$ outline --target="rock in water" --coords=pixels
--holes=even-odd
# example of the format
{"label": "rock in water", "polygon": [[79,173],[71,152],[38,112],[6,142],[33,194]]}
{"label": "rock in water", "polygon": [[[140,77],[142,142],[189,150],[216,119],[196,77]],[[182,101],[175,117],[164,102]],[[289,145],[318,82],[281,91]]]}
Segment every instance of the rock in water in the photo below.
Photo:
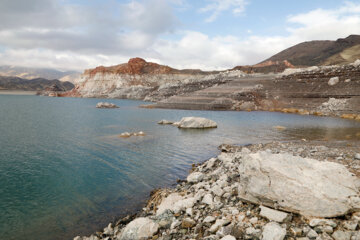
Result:
{"label": "rock in water", "polygon": [[244,199],[255,203],[270,206],[276,205],[281,209],[291,212],[298,213],[305,216],[322,217],[334,217],[343,215],[355,208],[359,208],[359,206],[355,206],[358,194],[358,180],[342,165],[331,162],[322,162],[312,159],[299,157],[288,154],[274,154],[262,151],[257,153],[244,155],[240,161],[239,170],[240,177],[239,188],[239,196]]}
{"label": "rock in water", "polygon": [[339,84],[339,77],[333,77],[329,79],[328,84],[329,86],[333,86],[337,84],[338,82]]}
{"label": "rock in water", "polygon": [[119,108],[118,106],[112,103],[104,102],[99,102],[98,104],[97,102],[96,108]]}
{"label": "rock in water", "polygon": [[167,125],[173,124],[173,122],[171,121],[166,120],[162,120],[158,122],[158,124]]}
{"label": "rock in water", "polygon": [[148,218],[140,217],[142,218],[137,218],[128,224],[121,232],[117,237],[117,239],[121,240],[140,239],[146,239],[153,236],[158,230],[159,229],[159,225],[155,222],[152,220]]}
{"label": "rock in water", "polygon": [[189,128],[198,129],[211,128],[215,128],[217,127],[217,123],[211,120],[205,118],[197,117],[185,117],[180,120],[180,121],[173,124],[174,125],[179,127],[180,128]]}

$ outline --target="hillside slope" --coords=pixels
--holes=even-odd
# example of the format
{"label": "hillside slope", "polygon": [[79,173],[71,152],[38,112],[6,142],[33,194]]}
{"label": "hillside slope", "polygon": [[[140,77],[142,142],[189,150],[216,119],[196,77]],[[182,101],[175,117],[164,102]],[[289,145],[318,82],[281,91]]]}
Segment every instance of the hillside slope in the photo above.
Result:
{"label": "hillside slope", "polygon": [[15,90],[36,91],[41,91],[49,89],[53,89],[54,87],[59,91],[66,91],[71,90],[74,86],[72,83],[68,82],[62,82],[58,80],[49,80],[41,78],[39,78],[31,80],[24,79],[16,77],[0,76],[0,90]]}
{"label": "hillside slope", "polygon": [[[289,61],[292,65],[297,66],[312,66],[342,64],[347,64],[355,61],[356,56],[360,55],[360,47],[354,47],[360,44],[360,35],[351,35],[346,38],[341,38],[335,41],[314,41],[304,42],[296,45],[284,50],[277,54],[264,61]],[[346,57],[342,56],[346,55]]]}

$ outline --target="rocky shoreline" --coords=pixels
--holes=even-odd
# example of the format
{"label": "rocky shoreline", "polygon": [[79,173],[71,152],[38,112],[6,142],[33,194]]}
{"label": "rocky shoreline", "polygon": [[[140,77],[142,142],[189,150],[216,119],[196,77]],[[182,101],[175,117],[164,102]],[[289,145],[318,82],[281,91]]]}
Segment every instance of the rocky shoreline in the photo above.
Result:
{"label": "rocky shoreline", "polygon": [[221,155],[196,166],[195,165],[185,181],[181,181],[174,189],[160,189],[153,192],[146,206],[136,215],[126,217],[114,223],[110,223],[102,232],[98,232],[88,237],[75,237],[74,240],[119,239],[220,239],[226,240],[237,239],[272,239],[276,240],[289,239],[310,240],[315,239],[356,240],[360,239],[360,145],[358,141],[304,141],[278,142],[240,146],[220,145]]}

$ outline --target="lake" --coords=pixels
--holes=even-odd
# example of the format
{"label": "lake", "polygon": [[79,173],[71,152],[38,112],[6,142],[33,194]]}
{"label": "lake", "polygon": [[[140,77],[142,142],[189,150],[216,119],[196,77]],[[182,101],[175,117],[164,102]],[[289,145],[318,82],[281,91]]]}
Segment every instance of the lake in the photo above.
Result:
{"label": "lake", "polygon": [[[360,132],[360,123],[343,119],[264,112],[191,111],[137,108],[145,102],[126,100],[112,100],[69,98],[54,98],[24,95],[0,95],[0,239],[15,239],[19,240],[71,239],[77,235],[89,235],[117,218],[140,208],[153,188],[173,186],[178,178],[185,178],[192,164],[202,162],[219,153],[217,148],[221,143],[236,144],[245,144],[277,140],[308,139],[337,139],[360,138],[355,134]],[[161,119],[176,121],[186,116],[196,116],[210,118],[218,123],[218,128],[207,130],[181,130],[176,127],[156,124]],[[120,109],[98,109],[94,106],[100,101],[108,101],[119,105]],[[145,131],[145,137],[118,138],[119,134],[126,131],[131,132]],[[286,127],[282,132],[273,127],[278,125]]]}

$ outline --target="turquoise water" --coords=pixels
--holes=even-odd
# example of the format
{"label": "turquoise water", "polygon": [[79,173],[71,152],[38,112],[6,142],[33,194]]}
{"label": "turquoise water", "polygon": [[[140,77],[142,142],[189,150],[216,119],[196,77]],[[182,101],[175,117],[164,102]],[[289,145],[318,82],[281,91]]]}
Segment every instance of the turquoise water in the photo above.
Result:
{"label": "turquoise water", "polygon": [[[184,178],[193,163],[204,161],[218,153],[217,146],[223,143],[243,144],[273,140],[310,138],[321,139],[329,136],[338,138],[360,132],[360,124],[354,121],[277,113],[255,112],[224,112],[145,109],[136,107],[144,102],[124,100],[110,100],[120,106],[120,109],[95,109],[98,99],[52,98],[31,96],[0,95],[0,239],[40,240],[51,239],[70,239],[77,235],[88,235],[106,225],[120,216],[139,208],[152,189],[174,184],[178,178]],[[218,122],[219,128],[210,130],[181,130],[175,127],[155,124],[162,119],[177,120],[185,116],[200,116],[209,118]],[[147,135],[143,137],[120,138],[116,135],[126,132],[144,131]],[[286,131],[279,131],[272,127],[276,125],[286,126]]]}

